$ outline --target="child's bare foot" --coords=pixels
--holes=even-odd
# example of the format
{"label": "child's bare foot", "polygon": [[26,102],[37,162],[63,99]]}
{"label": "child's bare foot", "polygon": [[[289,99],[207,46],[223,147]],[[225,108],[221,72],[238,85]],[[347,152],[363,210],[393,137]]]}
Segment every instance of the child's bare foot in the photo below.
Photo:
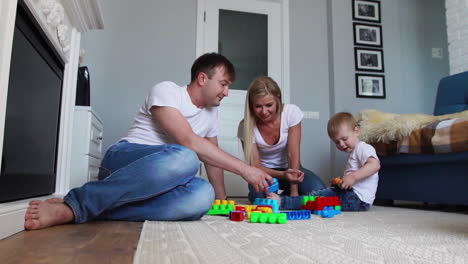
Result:
{"label": "child's bare foot", "polygon": [[25,222],[24,227],[28,230],[35,230],[44,228],[56,225],[63,224],[70,222],[74,219],[73,213],[70,207],[68,207],[65,203],[61,202],[55,203],[46,201],[42,201],[34,200],[36,201],[31,201],[25,215]]}
{"label": "child's bare foot", "polygon": [[280,206],[281,199],[279,195],[275,193],[270,193],[265,197],[268,199],[276,200],[278,202],[278,206]]}

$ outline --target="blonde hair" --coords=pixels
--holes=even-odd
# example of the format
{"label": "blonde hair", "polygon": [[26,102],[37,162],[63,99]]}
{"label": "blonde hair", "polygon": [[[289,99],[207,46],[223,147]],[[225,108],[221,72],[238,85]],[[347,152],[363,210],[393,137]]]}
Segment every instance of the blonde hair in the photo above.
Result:
{"label": "blonde hair", "polygon": [[330,138],[331,138],[337,134],[341,128],[342,125],[345,124],[349,126],[349,127],[353,129],[359,125],[351,113],[347,112],[339,112],[332,116],[328,122],[327,129],[328,134]]}
{"label": "blonde hair", "polygon": [[256,99],[261,98],[268,95],[272,95],[276,102],[277,106],[277,113],[282,112],[283,108],[282,98],[281,91],[278,85],[272,78],[265,76],[260,76],[253,80],[248,89],[246,97],[245,106],[244,119],[241,121],[243,125],[243,147],[245,160],[248,164],[252,165],[252,152],[254,135],[255,119],[253,108],[253,105]]}

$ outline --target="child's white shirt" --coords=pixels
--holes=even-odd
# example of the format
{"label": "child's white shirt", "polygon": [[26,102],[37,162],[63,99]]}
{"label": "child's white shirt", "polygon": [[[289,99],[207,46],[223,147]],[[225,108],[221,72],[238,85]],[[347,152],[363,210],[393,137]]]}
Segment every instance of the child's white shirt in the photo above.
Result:
{"label": "child's white shirt", "polygon": [[[346,166],[345,175],[356,171],[363,166],[367,162],[370,157],[372,157],[379,160],[375,150],[372,146],[362,141],[360,141],[355,147],[353,151],[351,152]],[[353,190],[360,199],[362,201],[372,205],[373,201],[374,201],[379,179],[378,172],[377,172],[353,185]]]}

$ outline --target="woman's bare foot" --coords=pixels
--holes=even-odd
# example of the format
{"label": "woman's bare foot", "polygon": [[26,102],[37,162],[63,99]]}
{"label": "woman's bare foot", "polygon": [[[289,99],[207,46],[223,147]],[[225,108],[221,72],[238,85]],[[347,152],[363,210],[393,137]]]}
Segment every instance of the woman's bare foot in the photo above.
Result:
{"label": "woman's bare foot", "polygon": [[298,184],[290,184],[290,196],[299,196],[299,188]]}
{"label": "woman's bare foot", "polygon": [[64,224],[72,221],[74,217],[72,210],[65,203],[61,202],[55,202],[41,201],[35,200],[31,201],[25,215],[25,222],[24,227],[28,230],[35,230],[44,228],[56,225]]}
{"label": "woman's bare foot", "polygon": [[278,194],[274,193],[270,193],[265,197],[268,199],[276,200],[278,202],[278,206],[280,206],[281,201],[281,197]]}

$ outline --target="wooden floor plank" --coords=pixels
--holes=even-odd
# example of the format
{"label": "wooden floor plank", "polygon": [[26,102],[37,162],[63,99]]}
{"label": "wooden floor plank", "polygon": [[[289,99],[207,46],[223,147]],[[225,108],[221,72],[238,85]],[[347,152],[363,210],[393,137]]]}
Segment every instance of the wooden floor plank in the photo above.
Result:
{"label": "wooden floor plank", "polygon": [[9,263],[83,263],[87,264],[98,263],[120,263],[124,264],[132,263],[138,242],[143,223],[139,222],[131,222],[104,221],[75,225],[71,224],[58,226],[36,231],[24,231],[7,238],[0,240],[0,263],[4,264]]}

